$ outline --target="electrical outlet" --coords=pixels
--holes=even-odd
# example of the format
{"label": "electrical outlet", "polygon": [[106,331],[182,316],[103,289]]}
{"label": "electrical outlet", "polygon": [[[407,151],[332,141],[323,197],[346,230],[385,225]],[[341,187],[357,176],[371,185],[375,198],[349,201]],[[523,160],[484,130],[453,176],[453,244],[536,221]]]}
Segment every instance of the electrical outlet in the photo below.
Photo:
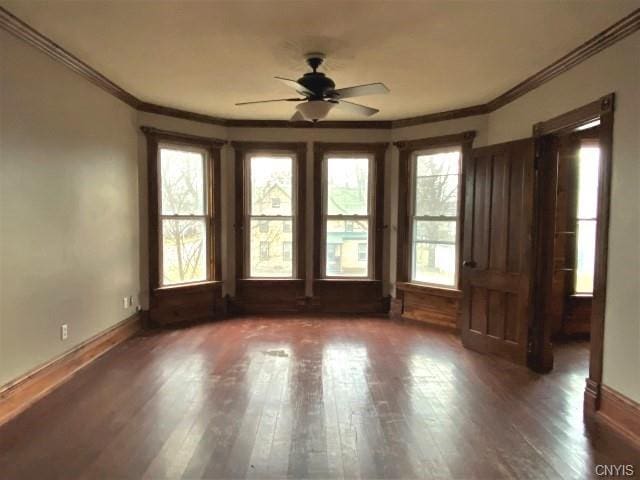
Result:
{"label": "electrical outlet", "polygon": [[129,297],[123,297],[123,308],[125,309],[129,308]]}
{"label": "electrical outlet", "polygon": [[67,340],[68,336],[68,325],[66,324],[62,324],[60,328],[60,337],[62,341]]}

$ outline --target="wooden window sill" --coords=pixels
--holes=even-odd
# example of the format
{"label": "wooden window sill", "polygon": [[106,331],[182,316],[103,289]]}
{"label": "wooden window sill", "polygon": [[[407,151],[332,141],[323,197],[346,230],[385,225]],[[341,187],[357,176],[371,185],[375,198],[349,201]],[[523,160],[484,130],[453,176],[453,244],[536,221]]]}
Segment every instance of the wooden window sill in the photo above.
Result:
{"label": "wooden window sill", "polygon": [[372,284],[381,283],[381,280],[370,279],[362,278],[363,279],[355,278],[323,278],[321,279],[314,279],[313,282],[316,283],[339,284],[345,284],[349,283],[354,284]]}
{"label": "wooden window sill", "polygon": [[206,281],[184,284],[170,285],[159,287],[154,289],[153,292],[166,292],[171,291],[190,290],[205,289],[208,287],[212,287],[222,285],[223,281],[211,280],[210,281]]}
{"label": "wooden window sill", "polygon": [[398,282],[395,287],[402,291],[423,294],[453,298],[457,298],[458,299],[462,297],[462,291],[457,289],[442,287],[437,287],[415,283],[405,282]]}
{"label": "wooden window sill", "polygon": [[304,279],[292,278],[240,278],[236,281],[240,283],[255,284],[266,284],[264,285],[273,284],[298,283],[304,283],[305,281]]}

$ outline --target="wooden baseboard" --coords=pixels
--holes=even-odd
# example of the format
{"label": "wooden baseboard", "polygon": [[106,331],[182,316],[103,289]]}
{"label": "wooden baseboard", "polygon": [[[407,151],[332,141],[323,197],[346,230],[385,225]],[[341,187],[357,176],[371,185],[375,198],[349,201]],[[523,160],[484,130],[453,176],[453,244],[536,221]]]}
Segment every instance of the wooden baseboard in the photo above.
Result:
{"label": "wooden baseboard", "polygon": [[70,378],[79,370],[105,353],[115,346],[125,341],[141,330],[144,317],[144,312],[138,312],[107,330],[83,342],[67,352],[5,385],[0,388],[0,425],[4,424],[41,398],[62,384]]}
{"label": "wooden baseboard", "polygon": [[600,389],[600,407],[597,413],[597,418],[605,424],[630,441],[635,446],[640,449],[640,403],[634,401],[609,387],[602,385]]}

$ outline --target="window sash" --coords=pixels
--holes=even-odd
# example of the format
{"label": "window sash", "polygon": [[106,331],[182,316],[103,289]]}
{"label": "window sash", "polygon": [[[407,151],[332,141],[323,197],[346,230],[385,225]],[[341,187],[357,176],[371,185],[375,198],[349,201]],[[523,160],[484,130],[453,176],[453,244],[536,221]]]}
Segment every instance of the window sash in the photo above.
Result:
{"label": "window sash", "polygon": [[[365,280],[372,279],[374,272],[374,260],[373,256],[374,248],[374,215],[375,173],[375,165],[374,156],[370,153],[352,153],[342,154],[338,152],[331,152],[324,155],[322,166],[322,235],[320,253],[321,259],[321,270],[320,274],[322,278],[331,279],[354,279]],[[328,214],[328,158],[368,158],[367,200],[367,215],[359,214]],[[327,265],[328,261],[327,254],[327,226],[329,221],[357,221],[364,220],[368,221],[367,240],[367,271],[365,276],[332,275],[328,275],[327,270]],[[340,257],[335,258],[342,258],[342,249],[340,246]]]}
{"label": "window sash", "polygon": [[[412,153],[409,171],[410,177],[408,238],[409,238],[409,259],[410,264],[409,273],[411,282],[442,288],[457,288],[459,284],[460,240],[460,220],[462,164],[462,147],[447,147],[416,151]],[[419,178],[430,178],[432,177],[457,177],[456,200],[456,215],[416,215],[417,182]],[[416,248],[420,244],[439,245],[452,245],[454,249],[454,280],[452,284],[435,282],[428,282],[416,279],[416,265],[417,261]],[[458,167],[458,173],[452,173],[432,175],[417,175],[419,156],[455,152],[459,152]],[[415,238],[416,223],[420,221],[425,222],[455,222],[455,241],[425,240],[419,240]]]}
{"label": "window sash", "polygon": [[[158,180],[158,210],[160,216],[203,215],[208,216],[209,210],[209,194],[208,190],[209,168],[209,159],[208,152],[201,148],[186,146],[167,144],[163,143],[158,146],[157,164]],[[162,195],[163,191],[162,163],[161,161],[163,150],[170,150],[182,152],[195,153],[201,155],[202,163],[202,172],[203,176],[202,180],[202,201],[203,209],[202,213],[176,214],[162,214],[165,209]]]}
{"label": "window sash", "polygon": [[[297,269],[298,247],[297,241],[298,215],[298,159],[296,153],[281,151],[255,151],[244,155],[244,175],[245,197],[244,202],[245,206],[243,227],[244,269],[243,275],[247,278],[266,280],[271,279],[284,280],[297,278]],[[291,160],[291,215],[262,215],[252,214],[252,203],[251,160],[255,157],[287,158]],[[291,261],[291,276],[251,276],[251,221],[278,221],[291,222],[291,230],[286,232],[283,226],[283,232],[291,234],[291,258],[287,262]]]}
{"label": "window sash", "polygon": [[[202,148],[162,142],[158,144],[156,160],[157,170],[158,223],[158,260],[159,286],[176,286],[194,284],[210,280],[213,273],[213,262],[212,256],[213,252],[212,235],[214,220],[212,205],[212,196],[211,159],[208,151]],[[161,161],[162,149],[199,153],[202,157],[203,166],[202,171],[203,197],[203,214],[163,214],[162,187],[163,183]],[[205,226],[205,240],[204,238],[206,272],[204,280],[165,283],[164,264],[164,243],[163,230],[164,220],[194,220],[203,221]]]}

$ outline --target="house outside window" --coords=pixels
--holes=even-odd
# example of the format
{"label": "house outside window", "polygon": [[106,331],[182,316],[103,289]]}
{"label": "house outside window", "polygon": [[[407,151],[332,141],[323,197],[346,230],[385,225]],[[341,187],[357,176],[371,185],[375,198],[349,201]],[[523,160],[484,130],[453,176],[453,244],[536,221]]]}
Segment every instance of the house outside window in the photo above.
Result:
{"label": "house outside window", "polygon": [[255,154],[247,156],[245,160],[248,168],[247,189],[249,210],[247,220],[249,225],[248,242],[249,278],[291,278],[294,272],[293,263],[293,241],[295,201],[294,193],[294,158],[290,155]]}
{"label": "house outside window", "polygon": [[324,274],[326,278],[339,277],[368,278],[371,274],[371,261],[369,257],[372,222],[372,192],[371,185],[373,174],[372,157],[365,155],[344,156],[328,154],[324,160],[324,200],[323,204],[325,261],[324,266]]}

